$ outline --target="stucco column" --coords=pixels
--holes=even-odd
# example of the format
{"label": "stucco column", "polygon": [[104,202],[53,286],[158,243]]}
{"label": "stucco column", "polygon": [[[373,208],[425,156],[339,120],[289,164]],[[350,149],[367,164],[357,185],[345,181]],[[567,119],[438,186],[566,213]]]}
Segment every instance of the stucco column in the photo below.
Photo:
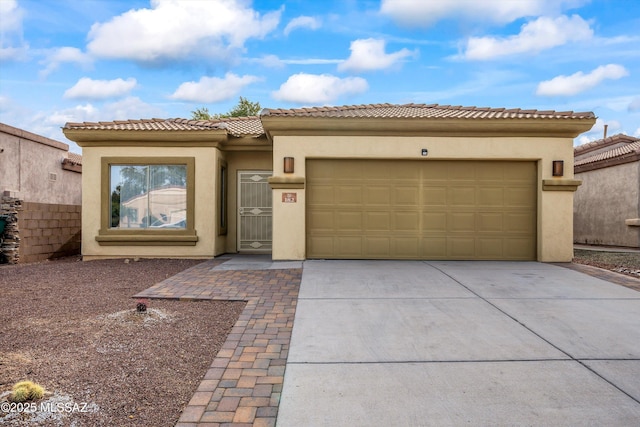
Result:
{"label": "stucco column", "polygon": [[545,179],[542,183],[541,204],[540,211],[542,228],[540,232],[539,253],[539,262],[571,262],[573,255],[573,194],[581,182],[573,179]]}

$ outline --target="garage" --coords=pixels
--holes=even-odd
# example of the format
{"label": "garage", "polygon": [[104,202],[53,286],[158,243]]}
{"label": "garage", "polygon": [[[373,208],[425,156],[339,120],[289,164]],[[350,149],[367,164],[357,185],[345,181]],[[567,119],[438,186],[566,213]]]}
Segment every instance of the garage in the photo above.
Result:
{"label": "garage", "polygon": [[306,258],[358,259],[536,260],[537,164],[533,161],[403,160],[386,160],[306,159]]}

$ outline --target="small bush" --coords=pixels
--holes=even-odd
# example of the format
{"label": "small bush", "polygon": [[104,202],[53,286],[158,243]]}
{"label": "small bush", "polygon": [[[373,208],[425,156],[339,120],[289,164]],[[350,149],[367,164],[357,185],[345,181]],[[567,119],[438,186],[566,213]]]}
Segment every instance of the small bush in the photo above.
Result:
{"label": "small bush", "polygon": [[44,395],[45,391],[43,387],[31,381],[22,381],[15,384],[12,388],[12,392],[10,396],[10,400],[17,403],[20,402],[24,402],[30,400],[34,400],[42,398]]}

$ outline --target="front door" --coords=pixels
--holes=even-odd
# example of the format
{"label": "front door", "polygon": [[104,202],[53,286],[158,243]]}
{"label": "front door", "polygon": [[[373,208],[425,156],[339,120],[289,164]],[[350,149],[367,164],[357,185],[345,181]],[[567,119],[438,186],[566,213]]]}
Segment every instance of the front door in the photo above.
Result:
{"label": "front door", "polygon": [[270,253],[272,249],[272,191],[268,182],[268,178],[273,175],[271,171],[238,171],[238,199],[239,203],[238,210],[238,251],[243,252],[261,252]]}

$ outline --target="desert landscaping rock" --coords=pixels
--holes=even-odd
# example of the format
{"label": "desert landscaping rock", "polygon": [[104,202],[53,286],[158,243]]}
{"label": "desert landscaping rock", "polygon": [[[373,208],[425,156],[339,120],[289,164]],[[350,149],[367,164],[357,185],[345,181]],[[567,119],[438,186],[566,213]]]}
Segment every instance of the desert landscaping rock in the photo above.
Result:
{"label": "desert landscaping rock", "polygon": [[201,262],[197,260],[142,260],[126,263],[122,259],[82,262],[75,257],[60,260],[30,264],[0,266],[0,322],[3,326],[0,336],[0,394],[9,391],[14,383],[27,379],[37,382],[50,392],[38,405],[48,399],[64,404],[77,404],[86,410],[61,413],[12,414],[0,413],[0,425],[15,426],[174,426],[244,307],[244,302],[149,300],[147,314],[136,313],[136,300],[132,296],[160,281]]}

